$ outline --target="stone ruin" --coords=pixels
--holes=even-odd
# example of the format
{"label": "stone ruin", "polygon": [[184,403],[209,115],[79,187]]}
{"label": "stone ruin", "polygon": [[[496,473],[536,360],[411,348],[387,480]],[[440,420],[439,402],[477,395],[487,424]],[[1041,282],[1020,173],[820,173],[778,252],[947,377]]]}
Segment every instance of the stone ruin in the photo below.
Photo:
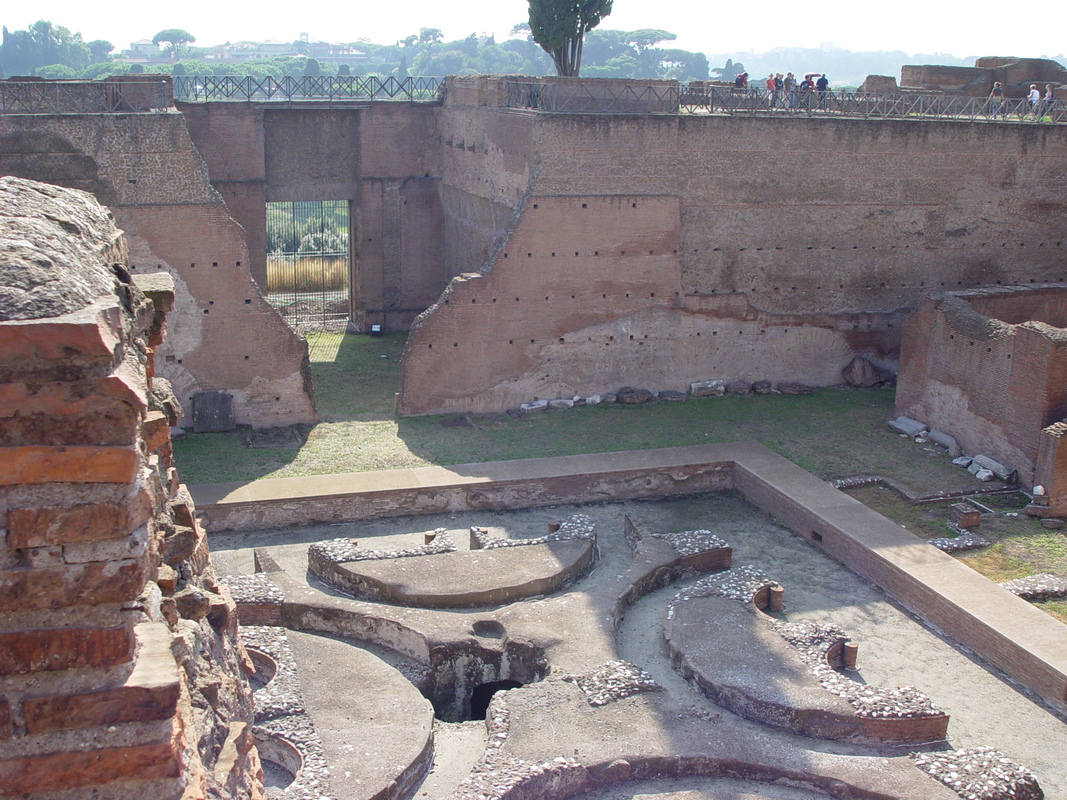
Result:
{"label": "stone ruin", "polygon": [[[605,543],[587,517],[571,517],[539,538],[507,541],[475,526],[465,553],[443,532],[422,547],[379,552],[344,539],[311,547],[310,574],[290,574],[265,551],[256,553],[256,575],[217,580],[193,504],[173,465],[169,433],[181,409],[153,367],[174,293],[163,275],[133,280],[125,269],[125,243],[106,211],[85,193],[8,178],[0,180],[0,244],[0,523],[0,793],[30,799],[257,798],[290,798],[369,797],[400,800],[428,774],[435,745],[429,719],[485,719],[485,751],[447,795],[453,798],[562,798],[651,778],[736,776],[762,786],[784,784],[829,797],[889,796],[914,800],[1041,798],[1041,790],[1027,770],[986,749],[913,759],[888,757],[876,747],[888,742],[916,746],[943,738],[949,718],[916,689],[860,687],[840,672],[855,655],[841,629],[786,623],[763,612],[781,608],[781,587],[744,566],[731,570],[730,546],[708,530],[648,533],[630,520]],[[317,728],[304,701],[305,682],[329,679],[330,658],[317,674],[300,675],[285,628],[337,633],[393,652],[393,664],[364,653],[344,702],[368,717],[329,737]],[[769,731],[763,734],[705,707],[688,707],[643,669],[618,657],[612,640],[628,609],[645,593],[707,573],[717,573],[676,595],[660,624],[677,672],[706,698]],[[402,739],[406,755],[380,762],[370,748],[361,762],[375,781],[343,794],[329,768],[339,746],[368,737]],[[873,748],[840,754],[808,748],[778,731]],[[454,593],[422,591],[435,576],[445,576]],[[667,719],[674,720],[668,738],[650,736]],[[538,735],[551,719],[551,743]],[[960,769],[980,779],[960,781]]]}
{"label": "stone ruin", "polygon": [[154,378],[153,352],[162,343],[174,289],[165,275],[134,281],[126,269],[126,242],[107,211],[89,194],[13,178],[0,178],[0,542],[0,792],[32,800],[261,797],[261,766],[252,735],[252,697],[246,674],[254,668],[239,640],[235,604],[212,570],[205,536],[173,464],[169,428],[177,423],[180,409],[165,381]]}

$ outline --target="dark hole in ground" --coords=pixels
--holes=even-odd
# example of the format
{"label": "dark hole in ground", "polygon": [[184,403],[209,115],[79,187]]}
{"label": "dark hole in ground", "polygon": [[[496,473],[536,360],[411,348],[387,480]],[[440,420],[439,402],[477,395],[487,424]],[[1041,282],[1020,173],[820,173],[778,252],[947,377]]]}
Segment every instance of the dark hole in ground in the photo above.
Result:
{"label": "dark hole in ground", "polygon": [[498,692],[521,687],[522,683],[512,680],[500,680],[479,685],[473,689],[470,702],[470,720],[486,719],[488,708],[493,696]]}
{"label": "dark hole in ground", "polygon": [[[548,665],[540,648],[524,642],[504,641],[502,647],[487,647],[467,641],[435,648],[431,653],[431,668],[428,682],[421,692],[432,702],[436,718],[446,722],[458,722],[484,718],[492,694],[497,691],[519,687],[542,680],[548,672]],[[490,633],[505,633],[492,624],[478,629],[487,628]]]}

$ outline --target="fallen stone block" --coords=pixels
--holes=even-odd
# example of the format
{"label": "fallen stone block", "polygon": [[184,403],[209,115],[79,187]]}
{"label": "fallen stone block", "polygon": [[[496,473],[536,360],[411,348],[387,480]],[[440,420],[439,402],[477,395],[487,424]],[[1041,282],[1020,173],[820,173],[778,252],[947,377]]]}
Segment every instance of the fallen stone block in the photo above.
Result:
{"label": "fallen stone block", "polygon": [[753,383],[752,382],[751,389],[755,394],[764,395],[770,394],[772,389],[772,385],[770,381],[766,380],[761,380]]}
{"label": "fallen stone block", "polygon": [[726,390],[728,394],[746,395],[750,395],[754,389],[751,382],[739,380],[737,381],[733,381],[726,385]]}
{"label": "fallen stone block", "polygon": [[691,383],[689,389],[689,394],[694,397],[717,396],[725,394],[726,388],[724,381],[720,380],[709,380]]}
{"label": "fallen stone block", "polygon": [[932,429],[927,432],[926,436],[932,441],[946,448],[950,456],[954,459],[962,456],[962,451],[957,441],[951,435],[935,429]]}
{"label": "fallen stone block", "polygon": [[797,382],[779,382],[776,390],[782,394],[795,396],[812,394],[813,389],[809,385]]}
{"label": "fallen stone block", "polygon": [[926,430],[926,426],[922,423],[902,415],[895,419],[888,421],[888,425],[894,430],[914,438],[919,436]]}
{"label": "fallen stone block", "polygon": [[952,460],[952,463],[957,466],[968,468],[972,462],[972,458],[967,456],[960,456]]}
{"label": "fallen stone block", "polygon": [[623,404],[641,404],[651,401],[655,396],[650,390],[630,387],[622,387],[616,394],[616,401]]}
{"label": "fallen stone block", "polygon": [[559,399],[555,399],[548,401],[548,407],[552,409],[566,409],[574,407],[574,401],[567,398],[561,398]]}
{"label": "fallen stone block", "polygon": [[1011,482],[1015,476],[1016,470],[1012,468],[983,455],[975,455],[972,462],[979,465],[979,467],[990,471],[999,479],[1006,482]]}
{"label": "fallen stone block", "polygon": [[685,401],[689,399],[689,396],[681,392],[673,390],[666,390],[658,393],[657,399],[663,401],[674,402]]}

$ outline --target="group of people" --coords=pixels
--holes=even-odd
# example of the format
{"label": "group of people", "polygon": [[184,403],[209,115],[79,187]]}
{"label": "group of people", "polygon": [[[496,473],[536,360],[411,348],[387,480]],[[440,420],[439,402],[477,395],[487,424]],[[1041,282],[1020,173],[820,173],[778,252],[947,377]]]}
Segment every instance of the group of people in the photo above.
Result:
{"label": "group of people", "polygon": [[[766,100],[769,108],[781,107],[788,108],[810,108],[812,95],[817,95],[819,108],[824,108],[827,94],[829,90],[829,82],[825,74],[810,73],[800,82],[791,71],[784,75],[780,73],[769,73],[764,83]],[[749,76],[746,71],[735,77],[734,90],[738,92],[749,92]]]}
{"label": "group of people", "polygon": [[[1051,111],[1055,105],[1056,100],[1052,84],[1046,84],[1044,95],[1039,89],[1037,84],[1030,84],[1027,100],[1030,110],[1030,119],[1035,120]],[[999,116],[1003,117],[1004,95],[1003,84],[997,80],[994,84],[988,99],[990,117],[995,119]]]}

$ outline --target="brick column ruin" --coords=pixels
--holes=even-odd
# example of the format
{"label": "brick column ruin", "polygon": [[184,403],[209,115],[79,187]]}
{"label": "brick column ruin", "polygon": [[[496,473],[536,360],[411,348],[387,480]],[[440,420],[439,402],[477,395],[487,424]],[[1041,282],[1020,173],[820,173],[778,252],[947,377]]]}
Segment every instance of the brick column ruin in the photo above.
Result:
{"label": "brick column ruin", "polygon": [[239,641],[234,603],[214,578],[205,537],[173,465],[169,432],[182,412],[164,382],[152,380],[152,354],[163,339],[165,316],[174,297],[167,275],[153,275],[134,283],[126,269],[126,243],[107,211],[88,194],[14,178],[0,178],[0,794],[37,799],[261,798],[262,774],[251,734],[252,702],[246,675],[252,667]]}

